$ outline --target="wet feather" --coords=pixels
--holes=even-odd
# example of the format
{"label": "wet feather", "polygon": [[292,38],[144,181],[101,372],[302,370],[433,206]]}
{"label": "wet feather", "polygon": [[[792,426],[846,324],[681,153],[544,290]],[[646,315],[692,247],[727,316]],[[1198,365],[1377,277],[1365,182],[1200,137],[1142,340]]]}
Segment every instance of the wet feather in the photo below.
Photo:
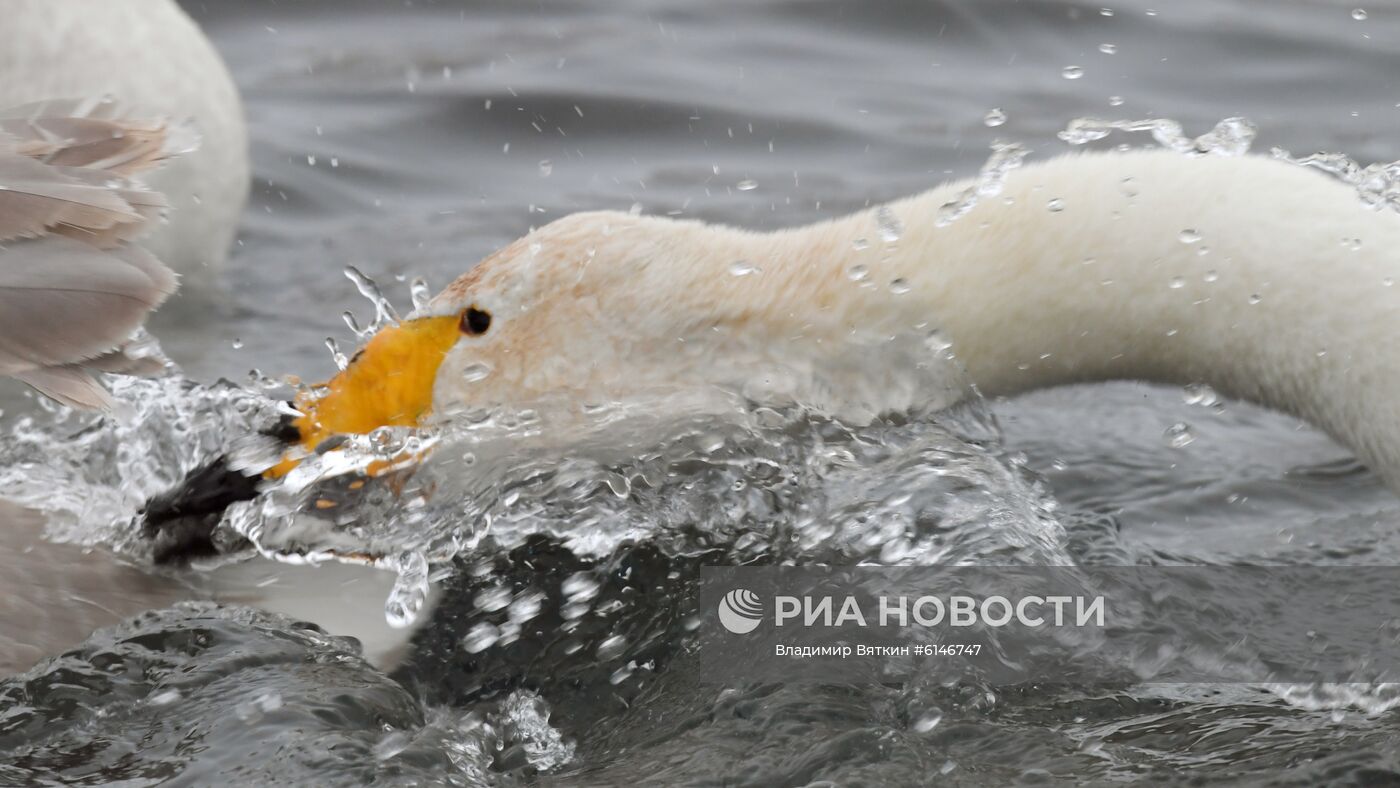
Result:
{"label": "wet feather", "polygon": [[113,101],[52,101],[0,112],[0,374],[19,378],[51,398],[75,408],[108,408],[112,402],[90,371],[153,374],[164,367],[163,359],[147,343],[131,340],[149,314],[177,289],[176,274],[149,253],[131,243],[167,208],[164,196],[149,190],[132,176],[152,167],[175,152],[169,128],[162,122],[125,120]]}

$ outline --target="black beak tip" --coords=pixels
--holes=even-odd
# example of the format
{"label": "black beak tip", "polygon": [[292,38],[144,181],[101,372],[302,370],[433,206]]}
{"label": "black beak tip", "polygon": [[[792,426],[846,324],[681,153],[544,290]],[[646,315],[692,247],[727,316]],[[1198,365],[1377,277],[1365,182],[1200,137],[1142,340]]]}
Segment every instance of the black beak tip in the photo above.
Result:
{"label": "black beak tip", "polygon": [[194,559],[216,555],[220,552],[212,537],[223,512],[230,504],[255,498],[260,492],[261,478],[231,468],[225,455],[189,472],[181,483],[171,490],[148,499],[140,514],[143,536],[153,542],[154,559],[157,564],[182,564]]}

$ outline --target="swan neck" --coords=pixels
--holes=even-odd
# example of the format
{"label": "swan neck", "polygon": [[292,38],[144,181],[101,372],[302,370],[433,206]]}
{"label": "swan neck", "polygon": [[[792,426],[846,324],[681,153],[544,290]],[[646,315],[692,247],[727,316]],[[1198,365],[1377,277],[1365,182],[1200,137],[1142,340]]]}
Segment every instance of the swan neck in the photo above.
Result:
{"label": "swan neck", "polygon": [[941,221],[948,205],[966,196],[970,182],[957,183],[831,222],[766,236],[770,254],[786,259],[802,284],[784,289],[838,315],[845,326],[873,326],[892,333],[930,327],[943,332],[972,381],[988,396],[1010,395],[1051,386],[1127,379],[1179,385],[1206,384],[1224,395],[1265,405],[1306,419],[1338,438],[1393,482],[1400,476],[1400,435],[1387,437],[1400,416],[1393,402],[1400,385],[1395,338],[1400,332],[1400,272],[1392,251],[1400,247],[1400,217],[1366,209],[1347,187],[1312,171],[1259,157],[1185,157],[1168,152],[1064,157],[1013,172],[998,195],[982,197],[976,206],[952,222]]}

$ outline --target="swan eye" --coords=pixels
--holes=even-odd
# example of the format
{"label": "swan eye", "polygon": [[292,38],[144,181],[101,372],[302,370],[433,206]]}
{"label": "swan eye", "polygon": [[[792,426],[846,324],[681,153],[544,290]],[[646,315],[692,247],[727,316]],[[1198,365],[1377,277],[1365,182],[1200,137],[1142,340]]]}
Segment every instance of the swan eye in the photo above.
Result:
{"label": "swan eye", "polygon": [[460,327],[463,333],[475,336],[485,334],[490,327],[492,320],[490,313],[473,306],[464,311],[461,318]]}

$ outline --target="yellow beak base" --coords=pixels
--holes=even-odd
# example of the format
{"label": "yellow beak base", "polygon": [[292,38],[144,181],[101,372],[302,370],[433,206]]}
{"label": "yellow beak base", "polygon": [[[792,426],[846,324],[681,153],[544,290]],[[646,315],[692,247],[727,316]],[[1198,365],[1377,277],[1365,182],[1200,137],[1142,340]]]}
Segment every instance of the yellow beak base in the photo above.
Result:
{"label": "yellow beak base", "polygon": [[[415,319],[378,331],[354,357],[346,368],[329,381],[297,397],[296,406],[303,415],[294,420],[299,445],[310,452],[329,437],[345,434],[364,434],[383,426],[418,426],[431,411],[434,385],[440,365],[461,334],[456,315]],[[288,458],[264,473],[267,478],[279,478],[296,466],[299,460]]]}

